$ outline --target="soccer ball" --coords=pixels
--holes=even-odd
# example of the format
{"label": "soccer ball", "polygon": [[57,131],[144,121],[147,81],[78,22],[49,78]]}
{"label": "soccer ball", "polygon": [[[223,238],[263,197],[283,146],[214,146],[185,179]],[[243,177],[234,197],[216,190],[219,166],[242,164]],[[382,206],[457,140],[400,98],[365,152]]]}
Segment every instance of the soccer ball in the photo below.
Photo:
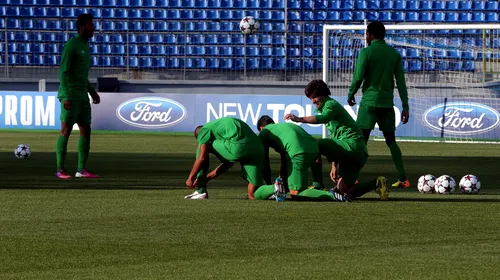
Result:
{"label": "soccer ball", "polygon": [[460,189],[463,194],[475,194],[479,193],[481,185],[481,183],[478,177],[474,175],[468,174],[470,175],[466,175],[460,180],[459,185]]}
{"label": "soccer ball", "polygon": [[255,34],[257,33],[260,26],[259,21],[253,17],[251,16],[246,16],[241,20],[240,25],[240,29],[243,34],[248,35]]}
{"label": "soccer ball", "polygon": [[31,152],[29,146],[24,144],[20,144],[15,148],[14,153],[15,157],[18,159],[27,159],[31,154]]}
{"label": "soccer ball", "polygon": [[418,180],[418,183],[417,188],[419,192],[423,194],[427,194],[434,193],[435,189],[435,185],[436,177],[431,174],[424,174],[426,175],[422,175]]}
{"label": "soccer ball", "polygon": [[443,175],[436,179],[435,184],[435,192],[439,194],[450,194],[454,192],[455,190],[456,183],[454,179],[451,176],[447,175]]}

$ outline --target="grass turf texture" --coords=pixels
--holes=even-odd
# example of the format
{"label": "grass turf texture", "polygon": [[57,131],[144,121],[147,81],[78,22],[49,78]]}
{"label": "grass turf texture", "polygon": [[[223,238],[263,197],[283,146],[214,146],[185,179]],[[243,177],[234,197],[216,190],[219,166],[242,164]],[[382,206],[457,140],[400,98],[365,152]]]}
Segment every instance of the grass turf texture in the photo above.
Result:
{"label": "grass turf texture", "polygon": [[[362,200],[347,204],[337,203],[247,201],[245,183],[239,177],[239,165],[209,185],[210,200],[204,201],[183,200],[183,196],[192,192],[185,189],[184,183],[193,162],[196,144],[192,136],[160,134],[129,134],[97,133],[92,136],[89,169],[103,177],[97,180],[84,180],[59,181],[55,179],[55,148],[56,132],[21,133],[3,131],[0,137],[1,206],[0,249],[0,279],[140,279],[291,279],[496,279],[500,259],[500,207],[500,179],[497,173],[500,160],[498,145],[400,143],[412,187],[408,190],[392,190],[390,202],[380,202],[374,193],[367,194]],[[420,195],[416,189],[416,179],[426,172],[437,176],[448,174],[458,180],[468,172],[479,176],[483,185],[480,195]],[[385,174],[391,183],[398,178],[385,143],[371,141],[369,145],[371,156],[362,173],[362,179]],[[33,155],[27,160],[14,160],[13,149],[20,143],[29,144]],[[77,163],[76,132],[70,141],[67,165],[73,174]],[[278,159],[273,157],[273,174],[278,172]],[[325,164],[325,180],[329,172]]]}

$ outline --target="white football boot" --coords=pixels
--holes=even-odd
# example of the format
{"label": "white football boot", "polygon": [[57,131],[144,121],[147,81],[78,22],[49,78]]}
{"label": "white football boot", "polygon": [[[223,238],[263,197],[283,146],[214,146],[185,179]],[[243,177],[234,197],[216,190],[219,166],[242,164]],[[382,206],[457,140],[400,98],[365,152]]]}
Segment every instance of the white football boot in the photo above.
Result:
{"label": "white football boot", "polygon": [[208,194],[206,193],[198,193],[198,191],[196,191],[191,194],[184,197],[186,199],[208,199]]}

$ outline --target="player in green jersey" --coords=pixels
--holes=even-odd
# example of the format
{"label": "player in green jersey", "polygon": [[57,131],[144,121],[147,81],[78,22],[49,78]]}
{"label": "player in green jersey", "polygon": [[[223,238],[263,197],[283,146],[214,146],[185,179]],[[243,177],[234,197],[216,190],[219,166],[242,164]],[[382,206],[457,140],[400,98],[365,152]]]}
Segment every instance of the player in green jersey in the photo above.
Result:
{"label": "player in green jersey", "polygon": [[361,50],[357,62],[352,83],[349,89],[348,100],[349,105],[353,106],[356,104],[354,96],[361,86],[363,94],[360,104],[356,121],[360,127],[367,143],[371,132],[377,123],[384,136],[386,143],[389,148],[400,179],[391,186],[398,187],[410,188],[410,183],[406,175],[401,150],[396,142],[395,131],[394,92],[394,79],[395,79],[400,97],[402,102],[403,110],[401,116],[401,123],[406,124],[409,118],[409,112],[408,97],[401,56],[395,49],[387,45],[384,40],[385,32],[385,26],[380,22],[372,22],[367,27],[366,39],[369,46]]}
{"label": "player in green jersey", "polygon": [[[212,180],[219,176],[231,168],[235,162],[240,162],[242,169],[242,176],[248,183],[248,198],[252,200],[255,199],[254,194],[257,189],[263,185],[264,155],[264,150],[261,142],[259,138],[246,123],[239,119],[229,117],[225,117],[209,122],[202,126],[198,126],[195,130],[194,135],[198,142],[198,147],[196,156],[196,160],[186,182],[187,188],[198,188],[195,192],[185,197],[187,199],[208,199],[207,186],[208,181]],[[209,153],[213,153],[222,163],[208,174],[209,162]],[[268,197],[272,195],[271,192]]]}
{"label": "player in green jersey", "polygon": [[60,84],[58,94],[58,98],[61,105],[61,112],[60,116],[61,124],[61,132],[57,140],[56,148],[57,162],[57,170],[56,177],[62,179],[70,179],[71,175],[65,170],[65,160],[68,142],[74,123],[78,124],[80,132],[78,144],[78,168],[75,177],[88,178],[97,178],[97,175],[91,173],[86,169],[86,165],[90,149],[91,121],[91,108],[89,96],[89,93],[94,104],[100,104],[100,98],[96,91],[88,80],[88,74],[90,67],[90,51],[88,43],[89,39],[93,36],[95,29],[93,22],[93,16],[89,14],[82,14],[78,16],[77,23],[78,34],[66,42],[63,49],[59,72]]}
{"label": "player in green jersey", "polygon": [[[265,159],[264,180],[269,183],[271,180],[271,172],[269,156],[269,148],[273,148],[280,156],[281,160],[280,177],[282,178],[284,185],[288,187],[292,199],[305,200],[344,201],[347,200],[340,194],[314,189],[317,188],[324,188],[323,182],[321,165],[317,162],[319,154],[319,148],[316,140],[301,127],[295,124],[289,123],[276,123],[269,116],[265,115],[258,120],[257,127],[260,132],[259,137],[264,145]],[[274,186],[261,186],[255,193],[256,199],[266,199],[268,195],[275,187]],[[315,188],[308,188],[308,170],[312,169],[313,181],[313,185]]]}
{"label": "player in green jersey", "polygon": [[320,139],[318,143],[320,153],[325,156],[332,165],[331,174],[332,179],[340,178],[337,183],[338,190],[347,196],[347,200],[352,200],[366,193],[375,189],[383,201],[388,199],[388,193],[385,177],[381,176],[374,181],[362,182],[355,184],[359,176],[360,171],[366,163],[368,156],[366,145],[362,134],[357,124],[341,104],[329,97],[331,93],[325,82],[321,80],[313,80],[307,86],[305,90],[305,94],[317,108],[318,115],[314,116],[298,117],[292,114],[287,114],[284,119],[296,122],[315,124],[325,124],[330,133],[330,137],[325,139]]}

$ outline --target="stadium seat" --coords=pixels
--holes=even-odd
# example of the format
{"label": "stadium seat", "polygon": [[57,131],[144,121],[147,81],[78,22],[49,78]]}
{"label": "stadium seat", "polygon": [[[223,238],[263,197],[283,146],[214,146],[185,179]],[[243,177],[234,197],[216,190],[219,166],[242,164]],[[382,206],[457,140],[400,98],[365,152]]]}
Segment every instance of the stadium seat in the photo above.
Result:
{"label": "stadium seat", "polygon": [[391,21],[391,13],[389,12],[385,11],[383,12],[379,12],[378,19],[378,21]]}
{"label": "stadium seat", "polygon": [[183,23],[177,22],[168,22],[168,31],[183,31],[184,29]]}
{"label": "stadium seat", "polygon": [[379,0],[366,0],[366,6],[368,10],[370,10],[374,11],[379,9]]}
{"label": "stadium seat", "polygon": [[194,35],[190,35],[191,39],[190,43],[193,44],[200,45],[204,44],[204,38],[203,34],[196,34]]}
{"label": "stadium seat", "polygon": [[163,40],[165,44],[176,44],[177,42],[177,36],[172,34],[169,34],[165,35]]}
{"label": "stadium seat", "polygon": [[285,23],[273,23],[273,31],[276,32],[284,32],[285,29],[284,24]]}
{"label": "stadium seat", "polygon": [[141,25],[141,29],[145,31],[157,31],[159,30],[155,30],[155,26],[153,21],[143,21]]}
{"label": "stadium seat", "polygon": [[465,12],[460,12],[458,18],[459,21],[462,22],[470,22],[472,18],[472,17],[471,13]]}
{"label": "stadium seat", "polygon": [[166,55],[166,50],[165,46],[161,45],[152,45],[150,48],[150,54],[156,55],[160,55],[162,56]]}
{"label": "stadium seat", "polygon": [[282,35],[273,35],[272,40],[272,44],[277,45],[283,45],[284,43],[284,36]]}
{"label": "stadium seat", "polygon": [[405,15],[405,21],[411,22],[415,22],[418,21],[418,12],[406,12]]}
{"label": "stadium seat", "polygon": [[314,11],[314,21],[325,21],[327,16],[326,15],[326,11]]}
{"label": "stadium seat", "polygon": [[485,14],[482,12],[473,12],[471,16],[471,21],[474,22],[484,22],[485,20]]}
{"label": "stadium seat", "polygon": [[125,54],[125,49],[124,45],[118,44],[114,44],[116,45],[112,45],[111,52],[113,54],[121,55]]}
{"label": "stadium seat", "polygon": [[435,11],[440,11],[445,10],[445,2],[447,1],[443,0],[433,0],[432,3],[432,9]]}
{"label": "stadium seat", "polygon": [[432,13],[432,21],[435,22],[441,22],[445,21],[445,14],[442,12],[436,12]]}
{"label": "stadium seat", "polygon": [[237,20],[241,20],[244,16],[246,16],[245,12],[242,10],[234,10],[232,13],[232,15],[233,19]]}
{"label": "stadium seat", "polygon": [[[287,18],[288,16],[288,20],[293,21],[299,21],[301,20],[301,13],[297,11],[288,11]],[[305,15],[303,14],[302,14],[303,17]],[[308,12],[306,13],[310,13],[312,12]],[[312,16],[313,15],[309,16],[312,17]],[[302,12],[305,13],[307,12]]]}
{"label": "stadium seat", "polygon": [[239,45],[243,45],[244,43],[243,35],[239,34],[237,35],[233,35],[231,38],[231,43],[234,44]]}
{"label": "stadium seat", "polygon": [[214,56],[218,56],[219,54],[219,48],[214,46],[207,46],[209,47],[205,47],[205,54],[207,55]]}
{"label": "stadium seat", "polygon": [[329,1],[325,0],[314,0],[314,4],[313,2],[314,8],[316,10],[326,10],[327,8],[327,2]]}
{"label": "stadium seat", "polygon": [[459,3],[458,8],[459,10],[470,11],[472,9],[472,5],[471,0],[460,0]]}
{"label": "stadium seat", "polygon": [[[232,31],[237,30],[237,26],[233,25],[236,23],[228,22],[221,22],[220,25],[220,31]],[[261,26],[263,27],[265,27],[261,29],[265,32],[266,31],[270,31],[273,29],[269,28],[271,27],[270,23],[265,23]],[[264,28],[266,27],[270,27],[268,28]],[[236,30],[235,28],[236,26]]]}
{"label": "stadium seat", "polygon": [[355,21],[364,21],[365,17],[365,13],[361,11],[354,11],[352,14],[352,20]]}
{"label": "stadium seat", "polygon": [[431,13],[427,12],[419,12],[419,21],[429,22],[432,21],[431,18]]}
{"label": "stadium seat", "polygon": [[495,22],[495,23],[499,21],[499,14],[498,14],[494,12],[487,12],[485,15],[485,21],[488,22]]}
{"label": "stadium seat", "polygon": [[406,10],[406,4],[407,6],[406,0],[394,0],[393,5],[393,10],[397,10],[402,11]]}
{"label": "stadium seat", "polygon": [[499,7],[499,3],[498,0],[487,0],[485,4],[485,10],[490,11],[498,11]]}
{"label": "stadium seat", "polygon": [[400,22],[404,21],[404,13],[402,12],[392,12],[391,15],[391,21],[394,22]]}
{"label": "stadium seat", "polygon": [[365,0],[355,0],[354,3],[354,10],[363,10],[367,8]]}
{"label": "stadium seat", "polygon": [[185,27],[186,29],[186,31],[197,31],[199,32],[208,30],[207,29],[207,22],[203,21],[196,21],[194,22],[187,22]]}
{"label": "stadium seat", "polygon": [[246,36],[245,35],[244,40],[246,40],[246,44],[248,45],[252,45],[259,44],[258,38],[255,34],[255,36]]}
{"label": "stadium seat", "polygon": [[289,9],[296,10],[300,9],[301,7],[300,8],[301,1],[288,0],[287,4],[287,8]]}
{"label": "stadium seat", "polygon": [[220,56],[233,56],[233,49],[232,47],[228,47],[224,46],[225,47],[218,47],[218,52]]}
{"label": "stadium seat", "polygon": [[448,0],[447,2],[446,0],[445,6],[445,10],[450,11],[454,11],[459,10],[459,5],[458,0]]}
{"label": "stadium seat", "polygon": [[20,7],[19,10],[19,15],[22,17],[32,17],[34,15],[34,11],[32,7]]}
{"label": "stadium seat", "polygon": [[352,19],[352,14],[354,14],[350,11],[341,11],[339,16],[339,20],[344,21],[351,21]]}
{"label": "stadium seat", "polygon": [[429,0],[420,0],[419,3],[419,10],[422,11],[427,11],[432,10],[432,2]]}
{"label": "stadium seat", "polygon": [[392,10],[392,4],[393,4],[392,0],[380,0],[379,3],[379,9],[382,10]]}
{"label": "stadium seat", "polygon": [[311,33],[315,33],[319,32],[317,27],[318,25],[314,23],[304,23],[303,28],[304,32]]}
{"label": "stadium seat", "polygon": [[302,36],[290,35],[291,36],[287,36],[287,45],[293,46],[297,46],[302,45],[301,40]]}
{"label": "stadium seat", "polygon": [[219,44],[228,45],[232,44],[231,43],[231,35],[227,35],[229,34],[225,35],[218,35],[217,40]]}
{"label": "stadium seat", "polygon": [[484,0],[472,0],[471,3],[472,10],[479,11],[484,11],[485,9],[485,4]]}
{"label": "stadium seat", "polygon": [[246,56],[259,56],[259,48],[257,47],[246,47]]}
{"label": "stadium seat", "polygon": [[221,26],[220,22],[208,22],[207,25],[207,31],[212,31],[210,32],[216,31],[220,31],[221,27],[220,24]]}
{"label": "stadium seat", "polygon": [[288,31],[290,32],[297,33],[301,33],[302,31],[302,24],[298,23],[289,23],[288,27]]}
{"label": "stadium seat", "polygon": [[272,48],[272,56],[279,57],[284,57],[285,55],[285,49],[282,47],[276,47]]}
{"label": "stadium seat", "polygon": [[18,17],[20,14],[19,7],[6,7],[5,11],[5,15],[9,17]]}
{"label": "stadium seat", "polygon": [[169,7],[168,2],[168,0],[155,0],[155,2],[154,7],[159,8],[167,8]]}
{"label": "stadium seat", "polygon": [[327,12],[327,20],[330,21],[338,21],[340,18],[340,13],[337,11],[331,11]]}
{"label": "stadium seat", "polygon": [[[166,10],[166,15],[165,19],[169,19],[172,20],[176,19],[180,19],[181,15],[179,10],[174,10],[168,9],[170,10]],[[160,19],[157,16],[160,16],[159,12],[164,12],[160,14],[164,14],[165,10],[158,10],[157,9],[155,18]]]}
{"label": "stadium seat", "polygon": [[454,12],[446,12],[445,15],[445,21],[450,22],[457,22],[458,20],[458,13]]}
{"label": "stadium seat", "polygon": [[8,18],[7,21],[7,29],[19,29],[20,27],[19,22],[20,21],[16,19],[12,19]]}
{"label": "stadium seat", "polygon": [[88,6],[96,7],[100,7],[103,6],[103,1],[101,0],[89,0],[88,2]]}
{"label": "stadium seat", "polygon": [[408,66],[407,70],[410,71],[421,71],[421,61],[419,60],[408,60]]}
{"label": "stadium seat", "polygon": [[474,51],[472,50],[465,50],[461,52],[461,58],[464,59],[473,59],[475,58]]}
{"label": "stadium seat", "polygon": [[[340,1],[340,5],[339,9],[342,10],[353,10],[354,6],[353,3],[355,1],[349,0],[338,0],[339,3]],[[329,9],[331,8],[330,6]]]}
{"label": "stadium seat", "polygon": [[81,6],[88,7],[89,5],[89,0],[76,0],[75,3],[76,1],[76,6]]}

